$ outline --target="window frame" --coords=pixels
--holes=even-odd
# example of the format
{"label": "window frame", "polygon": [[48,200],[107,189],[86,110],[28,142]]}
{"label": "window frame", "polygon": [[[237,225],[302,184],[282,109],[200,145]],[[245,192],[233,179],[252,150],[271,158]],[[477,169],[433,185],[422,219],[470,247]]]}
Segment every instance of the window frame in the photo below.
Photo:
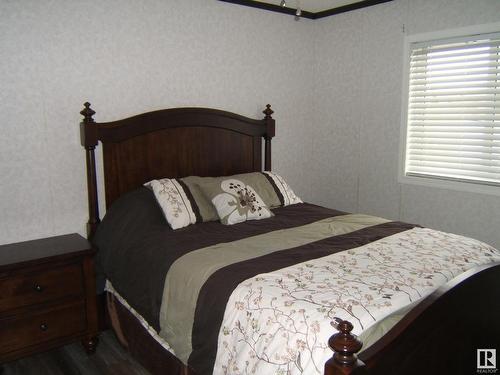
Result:
{"label": "window frame", "polygon": [[471,36],[481,34],[488,34],[500,32],[500,22],[492,23],[471,26],[410,35],[405,35],[404,40],[402,93],[400,144],[399,151],[398,182],[404,184],[422,186],[445,189],[500,196],[500,186],[483,184],[478,182],[449,180],[445,178],[409,175],[406,175],[405,170],[408,127],[409,80],[410,78],[410,57],[412,44],[430,42],[452,38]]}

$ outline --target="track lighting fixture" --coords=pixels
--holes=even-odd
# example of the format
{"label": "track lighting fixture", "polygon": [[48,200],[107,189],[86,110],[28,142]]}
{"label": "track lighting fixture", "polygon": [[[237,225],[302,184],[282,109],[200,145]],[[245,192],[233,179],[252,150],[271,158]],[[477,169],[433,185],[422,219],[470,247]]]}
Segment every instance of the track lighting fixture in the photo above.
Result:
{"label": "track lighting fixture", "polygon": [[[301,9],[299,0],[296,0],[296,6],[297,8],[295,14],[295,19],[298,20],[302,15],[302,9]],[[281,0],[280,5],[282,7],[286,7],[287,5],[287,4],[286,0]]]}
{"label": "track lighting fixture", "polygon": [[295,19],[296,21],[300,20],[301,15],[302,17],[302,12],[300,0],[296,0],[296,6]]}

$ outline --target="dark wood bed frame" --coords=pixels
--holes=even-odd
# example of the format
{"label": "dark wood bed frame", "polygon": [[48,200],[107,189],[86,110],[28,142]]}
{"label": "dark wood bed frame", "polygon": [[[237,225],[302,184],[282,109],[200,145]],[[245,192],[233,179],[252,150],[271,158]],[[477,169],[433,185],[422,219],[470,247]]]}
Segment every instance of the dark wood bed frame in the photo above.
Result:
{"label": "dark wood bed frame", "polygon": [[[82,143],[86,151],[89,214],[88,235],[91,239],[100,221],[99,212],[95,150],[99,140],[103,146],[103,159],[106,208],[123,193],[130,191],[155,178],[193,176],[221,176],[262,170],[262,137],[264,141],[264,170],[271,170],[271,140],[275,134],[275,122],[271,106],[267,104],[263,120],[256,120],[228,112],[203,108],[178,108],[155,111],[113,122],[97,123],[93,120],[94,112],[86,102],[81,113],[84,117],[80,125]],[[334,325],[339,331],[330,338],[329,343],[335,354],[325,363],[325,375],[352,374],[477,374],[477,349],[500,349],[500,262],[475,268],[457,277],[424,299],[385,335],[358,356],[362,343],[351,333],[352,325],[347,321],[337,321]],[[195,374],[173,358],[167,374]],[[156,368],[146,364],[145,368]]]}

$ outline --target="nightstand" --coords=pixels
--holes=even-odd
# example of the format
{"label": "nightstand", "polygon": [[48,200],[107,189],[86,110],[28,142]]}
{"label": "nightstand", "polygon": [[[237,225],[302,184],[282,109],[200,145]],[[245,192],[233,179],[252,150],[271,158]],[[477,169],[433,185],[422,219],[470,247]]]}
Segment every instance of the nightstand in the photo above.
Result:
{"label": "nightstand", "polygon": [[59,236],[0,246],[0,363],[9,361],[28,355],[60,346],[80,338],[88,354],[94,352],[97,344],[97,318],[94,261],[95,251],[87,240],[77,234]]}

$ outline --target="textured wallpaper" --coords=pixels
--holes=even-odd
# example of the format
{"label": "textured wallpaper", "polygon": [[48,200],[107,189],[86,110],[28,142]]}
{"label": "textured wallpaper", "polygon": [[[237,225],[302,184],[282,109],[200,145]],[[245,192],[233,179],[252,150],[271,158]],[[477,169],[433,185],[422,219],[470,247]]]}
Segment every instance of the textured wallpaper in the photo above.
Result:
{"label": "textured wallpaper", "polygon": [[2,116],[0,142],[0,244],[71,232],[84,233],[87,211],[84,151],[79,142],[79,112],[84,101],[89,100],[97,112],[96,121],[108,121],[151,110],[181,106],[204,106],[218,108],[260,118],[264,104],[272,103],[277,121],[277,136],[273,142],[273,162],[275,170],[287,177],[296,192],[306,200],[347,211],[361,212],[423,224],[434,228],[472,236],[500,247],[500,198],[493,196],[398,184],[398,168],[404,35],[484,23],[500,21],[500,0],[399,0],[315,21],[294,21],[293,17],[211,0],[145,0],[70,1],[66,0],[23,1],[5,0],[0,2],[0,102]]}
{"label": "textured wallpaper", "polygon": [[500,21],[500,0],[396,0],[395,1],[324,19],[315,24],[316,43],[315,86],[315,112],[313,138],[313,153],[314,165],[312,193],[318,203],[355,212],[362,212],[419,224],[474,237],[500,248],[500,197],[410,185],[401,185],[397,181],[401,120],[404,36],[413,34]]}
{"label": "textured wallpaper", "polygon": [[97,114],[96,121],[108,121],[151,110],[181,106],[208,106],[260,118],[266,103],[271,103],[276,112],[277,126],[273,158],[275,170],[287,177],[298,193],[309,199],[309,181],[303,174],[308,172],[312,142],[308,141],[312,114],[312,80],[313,56],[306,52],[313,42],[312,21],[304,20],[297,22],[292,17],[216,1],[198,0],[134,0],[80,1],[57,0],[31,1],[0,1],[0,103],[2,116],[0,137],[0,244],[71,232],[83,233],[87,219],[87,205],[84,151],[79,142],[79,112],[84,101],[90,101]]}

